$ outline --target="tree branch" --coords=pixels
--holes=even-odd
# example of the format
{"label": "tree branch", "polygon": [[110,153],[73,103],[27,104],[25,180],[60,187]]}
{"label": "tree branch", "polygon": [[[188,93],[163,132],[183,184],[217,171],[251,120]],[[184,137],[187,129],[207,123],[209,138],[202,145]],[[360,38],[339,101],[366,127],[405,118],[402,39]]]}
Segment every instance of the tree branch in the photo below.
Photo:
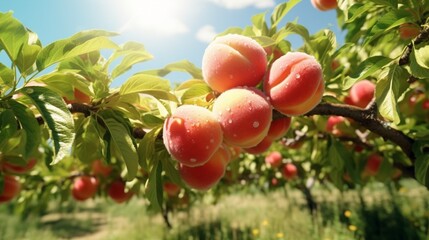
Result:
{"label": "tree branch", "polygon": [[389,126],[389,124],[379,119],[374,111],[377,105],[373,104],[367,109],[361,109],[356,107],[342,104],[321,103],[312,110],[306,114],[307,116],[318,115],[334,115],[346,117],[352,119],[360,124],[372,132],[377,134],[385,139],[390,141],[394,143],[399,146],[402,150],[409,158],[414,163],[415,158],[412,147],[414,140],[406,135],[404,133]]}

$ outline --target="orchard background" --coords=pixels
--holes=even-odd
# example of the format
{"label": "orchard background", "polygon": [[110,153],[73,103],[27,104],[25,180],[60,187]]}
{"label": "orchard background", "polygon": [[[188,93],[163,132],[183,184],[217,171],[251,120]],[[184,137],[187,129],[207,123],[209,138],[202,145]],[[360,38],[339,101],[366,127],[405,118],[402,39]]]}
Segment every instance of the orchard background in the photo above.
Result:
{"label": "orchard background", "polygon": [[[363,239],[415,239],[428,237],[429,135],[429,25],[429,5],[425,0],[311,1],[315,8],[321,11],[336,11],[338,24],[345,36],[340,40],[331,29],[321,29],[313,33],[298,20],[284,21],[301,2],[296,0],[279,3],[272,10],[253,15],[245,27],[228,27],[210,43],[197,64],[184,59],[159,68],[140,70],[135,69],[153,58],[142,43],[131,41],[119,44],[114,41],[115,32],[103,30],[84,30],[69,37],[45,44],[11,12],[0,13],[0,49],[5,59],[0,65],[0,201],[8,213],[27,218],[47,215],[50,211],[74,204],[79,207],[103,202],[118,203],[124,206],[134,201],[144,206],[143,214],[160,213],[168,229],[173,227],[170,216],[184,210],[194,218],[191,208],[209,209],[204,203],[214,204],[241,194],[262,194],[268,199],[283,191],[281,199],[288,203],[288,211],[293,212],[294,193],[300,193],[304,203],[296,202],[296,207],[305,206],[309,212],[307,224],[312,226],[309,237],[333,236]],[[261,228],[229,234],[220,223],[220,228],[200,230],[208,236],[228,236],[235,239],[258,238],[262,239],[279,238],[294,239],[292,234],[262,235]],[[384,232],[382,226],[372,228],[375,220],[383,222],[381,215],[368,217],[372,205],[382,204],[391,203],[385,214],[394,216],[396,226]],[[352,224],[350,218],[352,204],[341,198],[352,192],[358,195],[361,217]],[[333,220],[347,226],[346,235],[336,235],[321,227]],[[166,77],[177,72],[186,73],[186,80],[173,83]],[[325,205],[329,194],[341,207],[327,211]],[[404,195],[404,186],[411,186],[416,195]],[[290,41],[298,36],[300,40],[298,47]],[[242,195],[237,204],[244,203],[248,195]],[[120,85],[113,82],[120,78],[124,79]],[[411,209],[402,209],[412,201]],[[384,191],[387,201],[377,191]]]}

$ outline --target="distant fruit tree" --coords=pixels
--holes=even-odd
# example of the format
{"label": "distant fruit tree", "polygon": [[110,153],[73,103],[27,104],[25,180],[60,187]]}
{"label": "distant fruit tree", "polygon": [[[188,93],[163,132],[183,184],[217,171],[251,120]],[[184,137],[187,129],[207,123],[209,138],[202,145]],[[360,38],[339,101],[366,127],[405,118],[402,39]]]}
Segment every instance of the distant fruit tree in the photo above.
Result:
{"label": "distant fruit tree", "polygon": [[[117,33],[100,30],[83,31],[43,46],[36,33],[25,27],[10,13],[0,13],[0,50],[8,59],[0,64],[0,203],[10,202],[23,212],[45,209],[49,201],[82,201],[96,197],[106,197],[119,204],[137,197],[148,200],[150,209],[160,211],[172,206],[188,206],[193,200],[205,194],[216,196],[230,192],[229,188],[257,187],[268,190],[289,184],[308,191],[313,183],[330,182],[339,188],[361,185],[373,180],[388,182],[403,178],[412,178],[429,187],[429,6],[425,0],[379,0],[351,1],[310,0],[316,9],[336,11],[339,26],[347,35],[339,41],[331,30],[325,28],[313,34],[297,21],[287,22],[283,19],[300,0],[290,0],[276,6],[270,15],[263,13],[253,16],[249,25],[243,28],[229,28],[217,36],[207,47],[201,59],[201,69],[187,60],[172,63],[162,68],[133,73],[116,89],[110,85],[135,65],[153,58],[139,42],[129,42],[119,45],[110,39]],[[189,79],[173,87],[164,76],[174,71],[189,73]],[[302,46],[293,46],[288,39],[292,34],[302,38]],[[106,49],[110,50],[111,55],[105,56]]]}

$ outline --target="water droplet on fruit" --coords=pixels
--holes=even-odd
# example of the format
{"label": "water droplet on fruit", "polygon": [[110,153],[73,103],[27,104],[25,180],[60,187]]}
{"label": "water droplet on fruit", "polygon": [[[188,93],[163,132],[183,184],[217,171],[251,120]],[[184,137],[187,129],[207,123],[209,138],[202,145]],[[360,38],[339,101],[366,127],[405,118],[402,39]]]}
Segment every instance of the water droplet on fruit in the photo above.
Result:
{"label": "water droplet on fruit", "polygon": [[205,148],[207,151],[209,148],[208,144]]}
{"label": "water droplet on fruit", "polygon": [[230,79],[233,79],[233,75],[231,73],[229,76]]}
{"label": "water droplet on fruit", "polygon": [[258,128],[260,124],[258,121],[254,121],[256,122],[253,122],[253,126],[254,128]]}
{"label": "water droplet on fruit", "polygon": [[229,107],[226,108],[228,112],[231,112],[231,108]]}
{"label": "water droplet on fruit", "polygon": [[210,143],[213,144],[214,143],[214,139],[210,139]]}
{"label": "water droplet on fruit", "polygon": [[233,120],[231,119],[229,119],[228,122],[230,124],[232,124]]}
{"label": "water droplet on fruit", "polygon": [[298,80],[300,77],[301,77],[299,73],[298,73],[295,75]]}
{"label": "water droplet on fruit", "polygon": [[195,163],[197,160],[198,159],[192,158],[191,157],[190,162]]}
{"label": "water droplet on fruit", "polygon": [[236,138],[237,136],[237,134],[233,134],[233,137]]}

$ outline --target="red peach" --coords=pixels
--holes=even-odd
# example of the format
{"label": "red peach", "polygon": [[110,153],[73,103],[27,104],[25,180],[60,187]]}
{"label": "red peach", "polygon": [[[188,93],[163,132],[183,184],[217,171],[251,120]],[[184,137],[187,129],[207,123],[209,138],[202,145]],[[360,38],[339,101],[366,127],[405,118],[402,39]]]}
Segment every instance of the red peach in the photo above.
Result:
{"label": "red peach", "polygon": [[349,91],[349,94],[352,105],[362,108],[366,108],[370,102],[371,102],[374,97],[375,89],[375,84],[368,80],[362,80],[353,85]]}
{"label": "red peach", "polygon": [[342,136],[343,134],[343,132],[337,127],[341,124],[345,123],[346,119],[344,117],[340,116],[329,116],[328,121],[327,119],[326,131],[331,132],[333,135],[338,136]]}
{"label": "red peach", "polygon": [[416,37],[420,34],[420,27],[414,24],[410,23],[404,23],[399,26],[399,35],[401,39],[406,40],[412,39]]}
{"label": "red peach", "polygon": [[253,87],[260,83],[265,74],[267,63],[266,54],[261,45],[251,38],[236,34],[230,34],[216,38],[207,48],[204,53],[202,63],[202,68],[203,78],[212,89],[218,92],[223,92],[229,89],[240,86],[246,86]]}
{"label": "red peach", "polygon": [[366,164],[363,172],[364,176],[375,176],[378,172],[380,167],[383,160],[383,159],[379,154],[375,153],[374,153],[369,156],[368,156]]}
{"label": "red peach", "polygon": [[75,199],[79,201],[83,201],[88,199],[94,196],[96,193],[98,185],[98,181],[95,177],[87,176],[79,176],[74,179],[72,190],[72,195]]}
{"label": "red peach", "polygon": [[23,174],[28,172],[32,170],[36,164],[38,159],[32,158],[24,165],[19,165],[11,163],[6,161],[2,162],[2,164],[1,166],[4,171],[9,173],[16,174]]}
{"label": "red peach", "polygon": [[179,173],[183,181],[190,187],[199,190],[207,190],[214,186],[224,176],[226,169],[226,161],[225,156],[221,149],[220,149],[203,165],[195,167],[191,167],[181,164],[179,166]]}
{"label": "red peach", "polygon": [[92,170],[92,173],[95,175],[103,176],[104,177],[108,177],[113,169],[112,166],[110,166],[104,163],[102,160],[98,159],[93,161],[91,166]]}
{"label": "red peach", "polygon": [[312,5],[317,9],[321,11],[325,11],[329,10],[334,9],[337,7],[337,0],[311,0]]}
{"label": "red peach", "polygon": [[126,188],[126,185],[124,181],[120,179],[116,179],[118,180],[115,180],[109,184],[107,192],[111,199],[115,201],[117,203],[122,203],[127,201],[132,197],[134,193],[130,191],[127,192],[125,186]]}
{"label": "red peach", "polygon": [[298,171],[296,166],[292,163],[288,163],[284,165],[283,170],[283,175],[286,180],[291,180],[297,176],[297,171]]}
{"label": "red peach", "polygon": [[288,131],[290,127],[291,123],[291,118],[289,117],[281,117],[283,118],[273,119],[272,121],[267,135],[270,139],[277,140],[284,136]]}
{"label": "red peach", "polygon": [[163,186],[163,190],[167,193],[168,196],[173,197],[178,195],[181,189],[182,188],[178,185],[174,183],[170,182],[164,182]]}
{"label": "red peach", "polygon": [[422,104],[422,109],[424,110],[428,110],[429,108],[429,99],[425,99]]}
{"label": "red peach", "polygon": [[3,188],[1,192],[0,193],[0,203],[8,202],[18,195],[21,189],[21,186],[17,179],[13,176],[9,175],[4,175],[3,178]]}
{"label": "red peach", "polygon": [[255,88],[235,88],[224,92],[217,98],[213,105],[213,112],[218,119],[223,131],[224,140],[227,144],[244,148],[249,148],[257,145],[267,135],[272,118],[272,108],[265,96],[261,91]]}
{"label": "red peach", "polygon": [[315,58],[305,53],[299,52],[289,52],[275,61],[267,75],[264,82],[264,91],[269,96],[271,103],[275,109],[284,114],[289,116],[302,115],[313,109],[321,100],[324,90],[324,83],[321,65],[317,62]]}
{"label": "red peach", "polygon": [[170,117],[166,119],[163,129],[163,136],[164,144],[172,157],[181,163],[190,167],[202,165],[208,161],[213,154],[217,151],[223,140],[222,130],[220,125],[214,114],[207,109],[199,106],[189,105],[183,105],[178,107]]}
{"label": "red peach", "polygon": [[76,103],[88,104],[91,103],[91,97],[87,95],[78,89],[75,88],[74,91],[74,99],[72,99],[70,100],[65,97],[64,96],[64,100],[67,104]]}
{"label": "red peach", "polygon": [[254,154],[261,154],[268,150],[271,146],[273,142],[273,140],[267,136],[259,143],[256,146],[248,148],[244,148],[244,149],[247,153]]}
{"label": "red peach", "polygon": [[266,163],[272,167],[275,168],[279,167],[282,163],[282,155],[281,153],[277,151],[274,151],[270,153],[265,157],[265,163]]}

